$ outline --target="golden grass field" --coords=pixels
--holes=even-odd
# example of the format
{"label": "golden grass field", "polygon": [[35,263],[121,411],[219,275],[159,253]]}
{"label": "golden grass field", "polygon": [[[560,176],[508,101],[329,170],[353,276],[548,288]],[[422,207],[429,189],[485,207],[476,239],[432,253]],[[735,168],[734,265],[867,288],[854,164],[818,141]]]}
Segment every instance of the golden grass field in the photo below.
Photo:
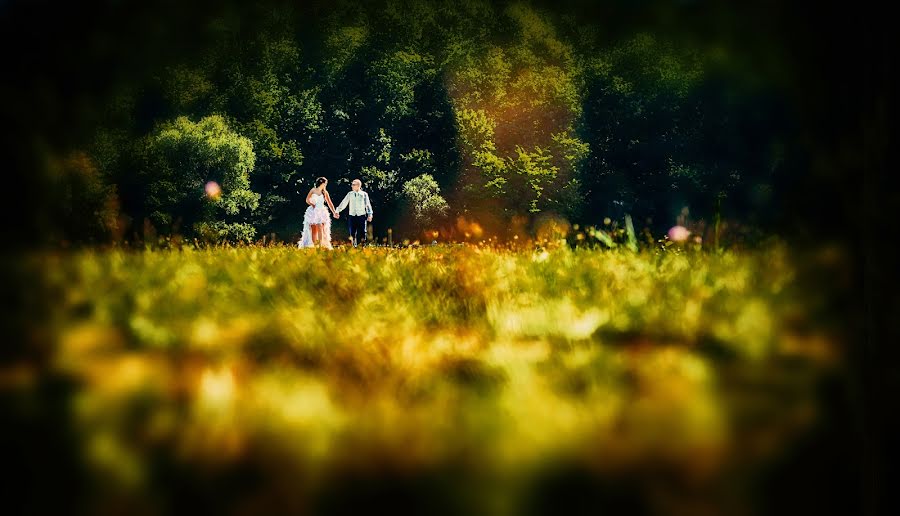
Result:
{"label": "golden grass field", "polygon": [[797,267],[787,246],[775,243],[761,250],[709,252],[672,247],[638,252],[560,247],[517,250],[475,245],[318,250],[254,246],[149,251],[95,250],[31,258],[31,266],[43,271],[46,299],[53,299],[36,334],[48,344],[46,369],[6,373],[5,387],[26,396],[45,377],[66,379],[61,408],[69,447],[86,478],[81,498],[89,512],[156,515],[186,508],[241,514],[281,512],[334,514],[381,511],[439,514],[554,514],[568,502],[617,513],[744,514],[756,476],[818,424],[816,385],[841,360],[833,339],[813,322],[814,296],[796,287]]}

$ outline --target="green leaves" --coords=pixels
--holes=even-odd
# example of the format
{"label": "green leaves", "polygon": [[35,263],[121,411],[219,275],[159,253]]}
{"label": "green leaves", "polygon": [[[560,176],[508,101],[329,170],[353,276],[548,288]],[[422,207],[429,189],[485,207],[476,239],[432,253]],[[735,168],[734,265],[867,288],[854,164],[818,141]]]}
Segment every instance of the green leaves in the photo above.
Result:
{"label": "green leaves", "polygon": [[[91,157],[105,176],[113,177],[124,199],[139,199],[126,209],[138,222],[151,213],[154,221],[165,226],[193,223],[190,214],[217,210],[227,216],[252,215],[244,221],[286,239],[297,231],[297,213],[304,209],[303,195],[293,187],[325,174],[338,186],[355,177],[364,177],[379,207],[380,219],[389,225],[411,209],[401,192],[405,183],[426,174],[442,185],[456,215],[493,214],[500,229],[515,216],[533,226],[537,213],[552,213],[575,223],[632,212],[638,221],[670,221],[673,207],[691,206],[692,213],[710,215],[716,192],[727,192],[730,204],[741,201],[741,190],[759,207],[777,164],[764,120],[750,103],[730,95],[713,72],[714,57],[650,34],[630,34],[611,40],[603,27],[588,25],[571,12],[541,9],[525,1],[498,6],[484,0],[425,2],[417,0],[387,0],[376,5],[344,1],[322,9],[316,24],[289,11],[261,12],[248,31],[229,20],[202,56],[165,65],[150,88],[125,89],[109,109],[117,121],[98,131]],[[222,185],[225,195],[206,206],[194,197],[221,163],[249,163],[237,148],[217,142],[216,131],[185,126],[178,117],[199,120],[217,117],[252,144],[252,184]],[[153,148],[152,165],[139,180],[134,179],[134,165],[147,162],[144,147]],[[143,137],[154,124],[160,129],[134,150],[127,143]]]}
{"label": "green leaves", "polygon": [[494,139],[494,133],[496,122],[483,110],[464,109],[456,110],[456,120],[460,133],[460,142],[463,147],[468,153],[485,152],[491,152],[495,150]]}
{"label": "green leaves", "polygon": [[392,193],[398,185],[398,175],[396,170],[383,169],[375,166],[363,166],[360,171],[364,184],[370,185],[373,188],[388,193]]}
{"label": "green leaves", "polygon": [[[169,230],[179,229],[172,226],[179,221],[189,228],[194,223],[224,222],[225,216],[236,216],[243,210],[253,211],[258,207],[259,195],[250,190],[250,174],[254,167],[256,158],[250,140],[230,130],[223,117],[214,114],[195,123],[184,116],[161,125],[146,139],[149,161],[144,172],[151,194],[147,204],[155,222]],[[212,195],[203,187],[211,182],[221,189],[221,194]]]}
{"label": "green leaves", "polygon": [[513,191],[528,200],[528,212],[535,213],[542,211],[539,206],[544,190],[557,176],[558,168],[552,165],[551,157],[546,150],[536,146],[533,151],[528,151],[517,145],[515,158],[509,158],[508,165],[512,177],[517,179]]}
{"label": "green leaves", "polygon": [[414,52],[401,50],[392,53],[370,65],[369,73],[373,82],[372,86],[375,93],[375,101],[383,106],[386,117],[391,120],[396,120],[415,115],[415,91],[421,84],[434,79],[438,72],[431,57]]}
{"label": "green leaves", "polygon": [[421,229],[426,229],[446,215],[448,210],[448,204],[440,194],[440,189],[438,184],[430,174],[422,174],[406,182],[403,186],[403,194],[411,209],[414,220]]}
{"label": "green leaves", "polygon": [[325,62],[324,70],[327,77],[334,80],[341,74],[365,43],[369,34],[368,26],[363,25],[340,27],[327,35],[325,43],[328,57]]}

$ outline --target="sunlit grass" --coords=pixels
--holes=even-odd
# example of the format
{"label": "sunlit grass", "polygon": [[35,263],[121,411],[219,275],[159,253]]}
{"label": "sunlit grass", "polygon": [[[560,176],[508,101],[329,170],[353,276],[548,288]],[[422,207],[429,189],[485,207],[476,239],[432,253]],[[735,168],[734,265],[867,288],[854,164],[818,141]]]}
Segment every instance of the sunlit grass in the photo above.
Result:
{"label": "sunlit grass", "polygon": [[244,503],[281,496],[283,477],[290,476],[302,500],[313,500],[346,471],[430,472],[443,468],[486,480],[485,490],[505,494],[504,510],[516,513],[523,486],[549,463],[574,462],[601,477],[636,471],[672,470],[685,482],[712,483],[724,470],[754,470],[815,424],[814,381],[832,366],[836,353],[827,334],[797,334],[791,325],[804,316],[805,296],[794,287],[795,272],[787,247],[776,245],[758,252],[618,251],[561,248],[526,251],[472,246],[314,251],[274,246],[137,252],[111,249],[33,259],[44,270],[47,290],[56,293],[49,329],[54,345],[49,373],[75,379],[69,402],[83,457],[97,484],[108,485],[135,504],[172,490],[165,473],[174,463],[201,477],[224,468],[251,468],[265,478]]}

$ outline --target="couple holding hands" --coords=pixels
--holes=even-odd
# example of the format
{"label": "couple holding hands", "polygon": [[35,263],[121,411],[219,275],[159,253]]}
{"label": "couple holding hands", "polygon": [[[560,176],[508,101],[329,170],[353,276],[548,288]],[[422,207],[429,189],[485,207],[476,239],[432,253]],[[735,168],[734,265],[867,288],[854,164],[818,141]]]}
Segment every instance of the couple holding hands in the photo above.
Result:
{"label": "couple holding hands", "polygon": [[361,190],[361,181],[357,178],[351,182],[352,191],[347,194],[336,209],[333,204],[327,189],[328,180],[322,176],[315,180],[315,187],[310,190],[306,197],[306,202],[309,206],[304,213],[303,228],[298,248],[321,247],[332,249],[331,238],[331,218],[326,207],[326,203],[335,219],[339,219],[341,211],[349,207],[348,226],[351,241],[354,247],[366,243],[367,222],[371,222],[373,213],[370,200],[367,192]]}

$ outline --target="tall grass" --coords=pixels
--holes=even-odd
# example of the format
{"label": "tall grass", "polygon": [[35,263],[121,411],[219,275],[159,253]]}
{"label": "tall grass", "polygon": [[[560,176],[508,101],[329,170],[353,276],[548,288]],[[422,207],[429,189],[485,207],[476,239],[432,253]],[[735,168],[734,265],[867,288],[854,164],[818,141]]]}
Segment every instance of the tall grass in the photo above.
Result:
{"label": "tall grass", "polygon": [[586,496],[597,510],[670,513],[703,510],[725,513],[752,505],[751,488],[760,471],[817,424],[816,385],[840,359],[829,335],[809,330],[808,294],[798,290],[788,247],[777,244],[756,252],[641,251],[556,248],[527,251],[477,246],[347,249],[325,252],[278,246],[145,251],[99,250],[35,257],[30,266],[40,270],[48,309],[39,329],[50,344],[47,363],[6,387],[27,398],[49,378],[66,379],[61,416],[71,433],[67,445],[88,476],[84,507],[103,512],[162,513],[187,507],[238,512],[340,513],[365,508],[472,514],[553,513]]}

